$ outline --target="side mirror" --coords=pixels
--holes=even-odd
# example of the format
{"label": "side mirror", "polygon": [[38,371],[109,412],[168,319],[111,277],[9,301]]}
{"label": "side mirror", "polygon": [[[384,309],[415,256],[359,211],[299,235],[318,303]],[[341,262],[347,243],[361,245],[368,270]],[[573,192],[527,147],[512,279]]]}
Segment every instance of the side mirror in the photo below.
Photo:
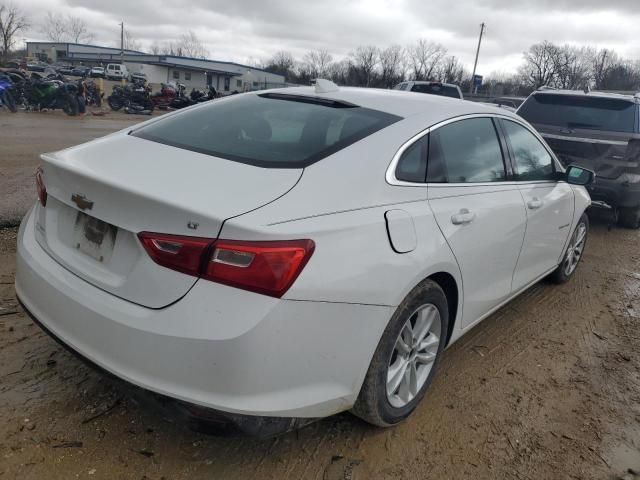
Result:
{"label": "side mirror", "polygon": [[595,179],[595,173],[592,171],[576,165],[570,165],[566,171],[566,180],[569,184],[580,185],[584,186],[589,185],[593,183]]}

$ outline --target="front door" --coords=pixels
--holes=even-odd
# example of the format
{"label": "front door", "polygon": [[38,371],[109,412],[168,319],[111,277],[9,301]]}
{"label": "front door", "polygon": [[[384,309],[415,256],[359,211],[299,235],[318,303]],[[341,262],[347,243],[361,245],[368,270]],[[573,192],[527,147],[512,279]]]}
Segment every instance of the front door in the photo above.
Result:
{"label": "front door", "polygon": [[557,167],[553,158],[541,141],[525,126],[509,120],[501,120],[508,142],[514,162],[514,178],[517,182],[526,208],[527,222],[527,229],[522,249],[513,280],[513,289],[518,290],[550,271],[558,265],[570,232],[574,208],[574,197],[572,188],[566,182],[557,180]]}
{"label": "front door", "polygon": [[494,121],[490,118],[469,118],[445,125],[432,131],[429,139],[428,178],[428,192],[429,202],[439,226],[459,264],[463,281],[464,309],[462,317],[462,327],[467,328],[511,295],[512,278],[525,234],[526,216],[521,194],[517,184],[507,180],[502,143],[499,139]]}

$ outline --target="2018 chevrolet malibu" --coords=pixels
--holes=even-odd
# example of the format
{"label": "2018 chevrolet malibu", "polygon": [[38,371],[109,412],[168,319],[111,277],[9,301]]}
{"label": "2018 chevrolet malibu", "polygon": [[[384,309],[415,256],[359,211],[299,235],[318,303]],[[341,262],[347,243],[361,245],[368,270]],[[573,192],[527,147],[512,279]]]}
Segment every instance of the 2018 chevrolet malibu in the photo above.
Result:
{"label": "2018 chevrolet malibu", "polygon": [[322,80],[316,86],[248,93],[218,100],[158,118],[82,145],[45,155],[36,178],[39,200],[20,226],[15,290],[24,307],[47,331],[87,359],[131,383],[186,402],[191,408],[219,412],[241,424],[278,431],[348,409],[374,425],[390,426],[408,417],[422,399],[440,360],[442,350],[499,307],[547,275],[562,283],[572,276],[583,253],[589,226],[585,211],[591,201],[583,186],[593,178],[592,171],[571,167],[565,171],[543,140],[525,121],[509,112],[449,98],[396,91],[336,87]]}

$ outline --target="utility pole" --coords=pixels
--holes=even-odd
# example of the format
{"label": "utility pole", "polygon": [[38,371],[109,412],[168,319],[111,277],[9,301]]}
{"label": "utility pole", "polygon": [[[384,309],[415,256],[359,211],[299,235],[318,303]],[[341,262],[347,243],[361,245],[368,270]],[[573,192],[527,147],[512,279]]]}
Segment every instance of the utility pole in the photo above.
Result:
{"label": "utility pole", "polygon": [[485,28],[485,22],[481,23],[481,28],[477,47],[474,64],[469,93],[473,95],[474,87],[474,82],[479,54],[481,43]]}
{"label": "utility pole", "polygon": [[[121,51],[120,56],[121,63],[123,66],[124,48],[124,24],[122,21],[120,25],[121,27]],[[474,70],[475,72],[475,67]]]}

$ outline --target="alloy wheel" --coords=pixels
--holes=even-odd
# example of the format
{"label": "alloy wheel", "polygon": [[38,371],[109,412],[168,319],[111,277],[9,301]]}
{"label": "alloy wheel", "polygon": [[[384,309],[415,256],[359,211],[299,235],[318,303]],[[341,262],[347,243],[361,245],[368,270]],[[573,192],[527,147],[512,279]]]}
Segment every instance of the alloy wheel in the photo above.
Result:
{"label": "alloy wheel", "polygon": [[575,270],[583,253],[587,234],[587,227],[582,221],[576,228],[572,236],[566,253],[564,262],[563,264],[564,272],[567,277],[571,275]]}
{"label": "alloy wheel", "polygon": [[428,378],[438,354],[441,334],[441,322],[440,313],[437,307],[430,302],[417,308],[408,318],[399,334],[390,358],[387,370],[387,383],[386,387],[387,397],[391,405],[396,408],[402,408],[412,401],[418,394]]}

